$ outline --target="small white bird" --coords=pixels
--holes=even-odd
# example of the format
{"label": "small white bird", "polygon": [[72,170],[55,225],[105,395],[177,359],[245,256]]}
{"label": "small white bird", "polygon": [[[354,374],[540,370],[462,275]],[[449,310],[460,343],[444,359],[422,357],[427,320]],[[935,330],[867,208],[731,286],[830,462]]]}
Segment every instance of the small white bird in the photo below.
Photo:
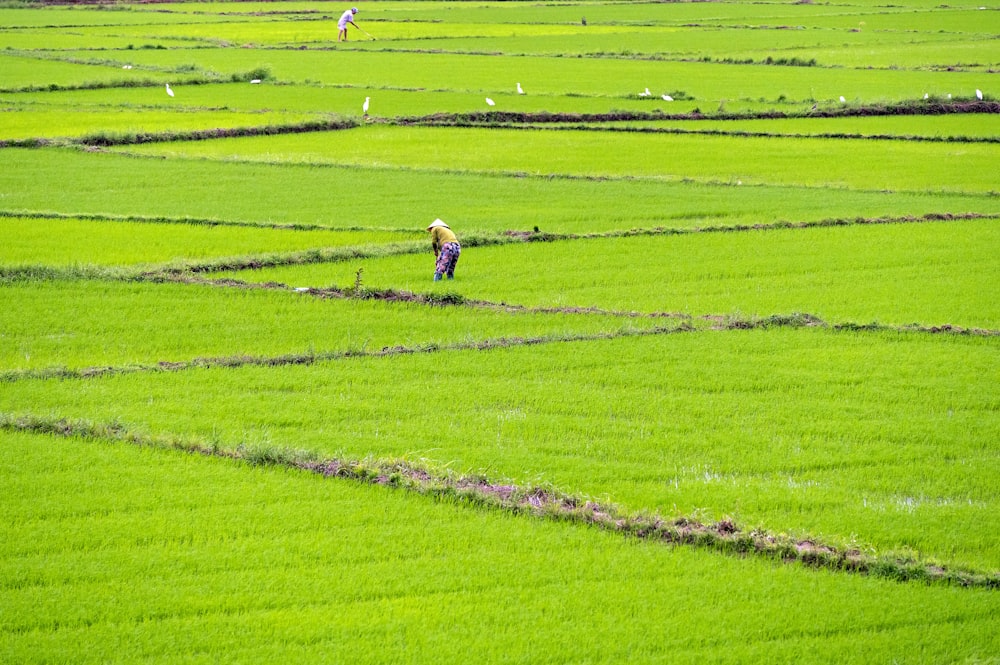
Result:
{"label": "small white bird", "polygon": [[254,79],[249,82],[252,84],[257,84],[261,83],[261,79]]}
{"label": "small white bird", "polygon": [[982,100],[983,98],[983,94],[981,90],[980,89],[976,89],[976,95],[977,99]]}
{"label": "small white bird", "polygon": [[490,106],[495,106],[495,102],[490,98],[486,97],[488,98],[485,98],[486,103]]}
{"label": "small white bird", "polygon": [[846,101],[845,97],[841,95],[839,98],[839,101],[842,103],[846,103]]}
{"label": "small white bird", "polygon": [[950,93],[946,95],[948,99],[952,99],[952,95]]}
{"label": "small white bird", "polygon": [[130,70],[134,67],[131,65],[126,65],[122,67],[122,68],[126,70]]}
{"label": "small white bird", "polygon": [[644,92],[639,93],[639,96],[644,97],[651,96],[651,93],[648,87],[646,87]]}
{"label": "small white bird", "polygon": [[663,94],[661,98],[665,101],[671,102],[669,101],[674,101],[671,95]]}
{"label": "small white bird", "polygon": [[364,102],[363,105],[363,111],[365,115],[367,115],[370,105],[370,97],[366,97]]}
{"label": "small white bird", "polygon": [[174,93],[172,89],[171,88],[169,83],[167,83],[166,86],[166,92],[170,97],[174,97]]}
{"label": "small white bird", "polygon": [[525,94],[520,83],[518,81],[517,86],[517,90],[518,94]]}
{"label": "small white bird", "polygon": [[929,99],[929,94],[927,93],[925,93],[923,97],[924,100]]}

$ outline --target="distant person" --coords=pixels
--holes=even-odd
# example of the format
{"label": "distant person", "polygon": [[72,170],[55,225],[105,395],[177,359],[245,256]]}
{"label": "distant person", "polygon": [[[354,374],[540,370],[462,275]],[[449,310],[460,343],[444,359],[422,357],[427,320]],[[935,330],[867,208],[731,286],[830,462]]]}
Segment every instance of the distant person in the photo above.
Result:
{"label": "distant person", "polygon": [[454,279],[454,271],[461,252],[461,248],[456,236],[447,224],[440,219],[436,219],[427,227],[427,231],[431,233],[432,245],[436,258],[434,281],[440,281],[443,275],[447,275],[447,279]]}
{"label": "distant person", "polygon": [[348,36],[347,25],[352,24],[355,28],[359,28],[354,22],[353,17],[359,10],[355,7],[354,7],[344,12],[338,22],[339,33],[338,34],[338,41],[348,41]]}

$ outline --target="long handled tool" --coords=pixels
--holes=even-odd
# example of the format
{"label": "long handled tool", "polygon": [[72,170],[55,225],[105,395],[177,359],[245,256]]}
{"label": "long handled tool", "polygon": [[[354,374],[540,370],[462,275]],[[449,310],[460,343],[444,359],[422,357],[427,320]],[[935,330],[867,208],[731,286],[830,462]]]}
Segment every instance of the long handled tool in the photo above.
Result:
{"label": "long handled tool", "polygon": [[362,32],[366,35],[373,40],[377,39],[372,35],[366,31],[355,24],[355,28],[356,27]]}

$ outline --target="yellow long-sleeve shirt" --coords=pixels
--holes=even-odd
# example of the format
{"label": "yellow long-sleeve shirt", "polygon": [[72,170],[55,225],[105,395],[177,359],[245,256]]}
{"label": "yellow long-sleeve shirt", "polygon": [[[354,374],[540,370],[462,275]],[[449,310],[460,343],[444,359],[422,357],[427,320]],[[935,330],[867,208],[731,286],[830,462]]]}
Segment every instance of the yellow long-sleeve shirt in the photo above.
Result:
{"label": "yellow long-sleeve shirt", "polygon": [[457,237],[451,230],[450,228],[443,226],[436,226],[431,229],[432,246],[436,256],[440,254],[441,249],[443,245],[449,242],[458,242]]}

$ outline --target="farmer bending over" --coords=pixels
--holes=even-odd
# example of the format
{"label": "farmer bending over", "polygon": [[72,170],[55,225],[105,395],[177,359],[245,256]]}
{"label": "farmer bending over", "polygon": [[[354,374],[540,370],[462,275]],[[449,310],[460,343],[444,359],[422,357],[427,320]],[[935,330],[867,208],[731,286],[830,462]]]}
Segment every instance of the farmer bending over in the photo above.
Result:
{"label": "farmer bending over", "polygon": [[437,219],[427,227],[427,231],[431,233],[432,245],[436,258],[434,281],[440,281],[443,275],[447,275],[448,279],[454,279],[454,271],[461,252],[461,248],[456,236],[447,224]]}
{"label": "farmer bending over", "polygon": [[354,22],[353,17],[359,10],[355,7],[344,12],[338,22],[339,33],[338,34],[338,42],[342,40],[347,41],[348,40],[347,29],[347,24],[351,23],[355,28],[359,28]]}

